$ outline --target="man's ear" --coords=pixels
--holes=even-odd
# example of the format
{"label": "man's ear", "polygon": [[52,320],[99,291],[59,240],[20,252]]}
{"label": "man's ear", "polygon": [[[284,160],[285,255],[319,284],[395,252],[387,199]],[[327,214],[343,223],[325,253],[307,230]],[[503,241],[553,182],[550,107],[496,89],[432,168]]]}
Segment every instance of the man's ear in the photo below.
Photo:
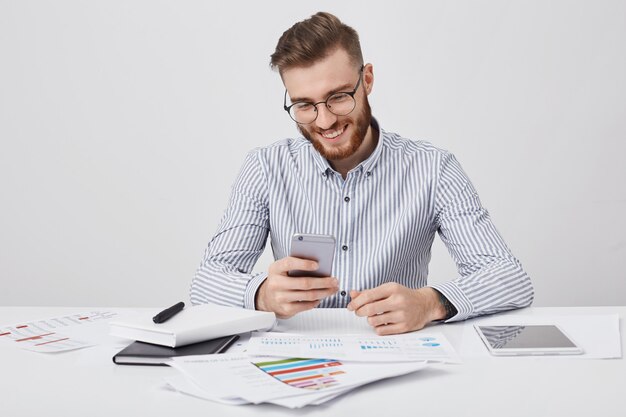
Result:
{"label": "man's ear", "polygon": [[366,90],[368,96],[371,92],[373,87],[374,81],[373,64],[369,63],[364,66],[363,73],[363,84]]}

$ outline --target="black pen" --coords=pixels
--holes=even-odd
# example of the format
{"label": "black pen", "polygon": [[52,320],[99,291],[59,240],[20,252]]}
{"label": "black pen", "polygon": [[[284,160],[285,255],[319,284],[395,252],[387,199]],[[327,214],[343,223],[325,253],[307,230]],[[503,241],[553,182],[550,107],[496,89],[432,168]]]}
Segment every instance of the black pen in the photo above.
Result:
{"label": "black pen", "polygon": [[181,311],[182,311],[185,305],[184,302],[180,302],[162,311],[153,317],[153,322],[158,324],[167,321]]}

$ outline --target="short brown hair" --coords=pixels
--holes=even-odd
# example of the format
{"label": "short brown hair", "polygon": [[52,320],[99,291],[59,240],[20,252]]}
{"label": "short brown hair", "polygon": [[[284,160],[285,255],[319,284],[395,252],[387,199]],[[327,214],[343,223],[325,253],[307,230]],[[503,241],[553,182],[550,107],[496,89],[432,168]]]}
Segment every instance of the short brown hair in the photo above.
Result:
{"label": "short brown hair", "polygon": [[306,67],[311,65],[327,56],[338,48],[343,48],[348,54],[356,66],[364,64],[358,34],[353,28],[344,24],[334,15],[324,12],[319,12],[309,18],[297,23],[283,33],[278,42],[275,51],[271,56],[270,65],[272,69],[277,69],[281,75],[285,69],[296,67]]}

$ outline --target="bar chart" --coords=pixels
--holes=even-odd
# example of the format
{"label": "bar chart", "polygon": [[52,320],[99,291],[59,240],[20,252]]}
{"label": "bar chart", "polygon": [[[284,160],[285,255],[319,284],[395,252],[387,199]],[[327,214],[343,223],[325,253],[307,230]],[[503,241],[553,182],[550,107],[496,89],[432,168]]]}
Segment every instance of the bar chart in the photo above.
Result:
{"label": "bar chart", "polygon": [[318,390],[338,385],[336,376],[346,374],[342,367],[342,363],[338,361],[329,359],[313,359],[291,358],[289,359],[255,363],[257,367],[273,377],[284,383],[296,388]]}

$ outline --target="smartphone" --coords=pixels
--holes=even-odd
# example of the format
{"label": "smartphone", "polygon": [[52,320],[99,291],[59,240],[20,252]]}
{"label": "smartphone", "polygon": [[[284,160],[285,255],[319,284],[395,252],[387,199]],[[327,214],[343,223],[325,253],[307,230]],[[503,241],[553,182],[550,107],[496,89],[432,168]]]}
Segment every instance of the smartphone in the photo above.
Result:
{"label": "smartphone", "polygon": [[582,354],[583,350],[556,325],[474,325],[476,330],[484,343],[492,355],[501,356],[546,355],[563,355]]}
{"label": "smartphone", "polygon": [[289,276],[300,277],[306,276],[309,277],[327,277],[331,276],[336,241],[333,235],[305,234],[297,233],[293,235],[291,242],[290,256],[304,259],[313,260],[318,262],[318,269],[314,271],[292,270],[287,272]]}

